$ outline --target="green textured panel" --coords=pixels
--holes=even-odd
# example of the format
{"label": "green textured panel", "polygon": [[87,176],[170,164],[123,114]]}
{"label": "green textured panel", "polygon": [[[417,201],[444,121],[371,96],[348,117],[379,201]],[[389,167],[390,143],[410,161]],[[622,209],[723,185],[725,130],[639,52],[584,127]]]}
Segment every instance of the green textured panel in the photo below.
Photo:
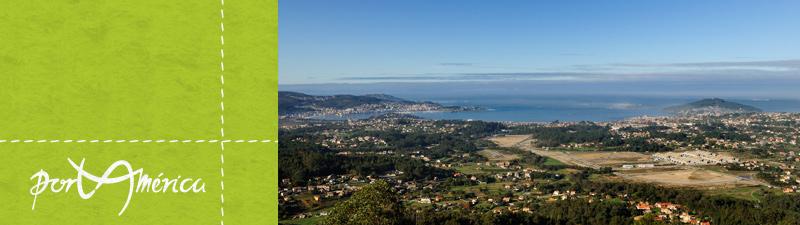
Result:
{"label": "green textured panel", "polygon": [[[277,1],[229,1],[92,0],[22,0],[0,2],[0,113],[0,197],[0,224],[277,224],[277,145],[273,140],[277,140]],[[69,164],[68,158],[78,163],[84,158],[86,172],[99,176],[113,163],[122,160],[152,176],[202,178],[206,191],[197,193],[134,193],[124,213],[118,215],[128,196],[129,181],[101,185],[90,199],[81,199],[75,184],[70,190],[57,193],[48,190],[37,196],[34,210],[31,189],[37,181],[30,178],[42,169],[52,178],[77,178],[77,171]],[[83,178],[85,192],[95,189],[96,183]],[[119,177],[128,173],[120,166],[108,177]]]}

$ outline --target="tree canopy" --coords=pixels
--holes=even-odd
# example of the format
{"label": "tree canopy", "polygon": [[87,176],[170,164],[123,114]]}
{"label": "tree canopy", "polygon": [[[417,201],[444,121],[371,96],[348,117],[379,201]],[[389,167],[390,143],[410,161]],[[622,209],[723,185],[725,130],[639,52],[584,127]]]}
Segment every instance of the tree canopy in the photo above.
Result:
{"label": "tree canopy", "polygon": [[329,215],[321,224],[326,225],[390,225],[403,224],[403,207],[399,200],[398,196],[393,192],[388,184],[384,181],[377,181],[367,185],[357,192],[349,199],[334,206]]}

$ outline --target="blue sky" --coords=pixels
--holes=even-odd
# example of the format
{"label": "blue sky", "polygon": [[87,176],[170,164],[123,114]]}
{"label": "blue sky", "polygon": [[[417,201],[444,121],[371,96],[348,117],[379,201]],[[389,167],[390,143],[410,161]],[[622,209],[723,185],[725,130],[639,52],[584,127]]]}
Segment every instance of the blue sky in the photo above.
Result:
{"label": "blue sky", "polygon": [[720,79],[749,81],[755,79],[800,80],[800,1],[484,1],[421,1],[413,0],[391,1],[331,1],[289,0],[280,2],[279,81],[280,85],[333,83],[416,82],[492,82],[499,81],[554,82],[675,81]]}

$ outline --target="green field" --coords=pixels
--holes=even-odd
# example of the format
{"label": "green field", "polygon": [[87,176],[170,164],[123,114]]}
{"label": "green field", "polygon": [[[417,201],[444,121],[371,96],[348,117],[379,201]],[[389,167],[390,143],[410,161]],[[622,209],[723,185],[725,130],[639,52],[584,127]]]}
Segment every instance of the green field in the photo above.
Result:
{"label": "green field", "polygon": [[567,165],[562,162],[552,158],[548,157],[546,157],[546,162],[545,160],[544,165],[553,166],[558,166]]}
{"label": "green field", "polygon": [[478,154],[486,158],[490,161],[509,161],[519,159],[519,156],[513,153],[508,151],[491,149],[485,149],[487,150],[482,150],[478,152]]}
{"label": "green field", "polygon": [[755,187],[741,187],[721,189],[716,189],[707,191],[708,194],[715,195],[719,195],[728,196],[745,200],[754,201],[759,202],[763,200],[764,196],[764,192],[776,194],[781,194],[780,189],[766,189],[760,186]]}
{"label": "green field", "polygon": [[[277,140],[277,1],[158,1],[154,0],[118,1],[31,0],[27,1],[3,1],[0,5],[0,66],[0,97],[4,102],[0,115],[0,149],[4,154],[0,171],[0,217],[4,224],[221,224],[277,224],[277,145],[271,140]],[[133,193],[125,212],[119,215],[128,195],[128,181],[98,186],[84,177],[82,186],[86,191],[97,190],[90,199],[81,199],[74,185],[70,190],[57,193],[46,191],[35,197],[30,192],[36,181],[30,177],[43,169],[52,178],[76,178],[77,171],[67,162],[68,158],[78,163],[84,158],[84,170],[100,177],[112,163],[123,159],[153,178],[162,173],[164,177],[201,178],[205,185],[204,193]],[[124,169],[119,167],[109,177],[124,176]]]}

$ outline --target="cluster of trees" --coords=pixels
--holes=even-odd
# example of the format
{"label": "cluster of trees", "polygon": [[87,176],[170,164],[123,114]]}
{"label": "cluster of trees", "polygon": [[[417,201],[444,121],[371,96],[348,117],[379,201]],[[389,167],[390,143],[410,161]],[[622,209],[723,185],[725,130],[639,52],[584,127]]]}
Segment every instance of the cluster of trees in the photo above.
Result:
{"label": "cluster of trees", "polygon": [[532,134],[537,140],[537,145],[544,147],[556,147],[562,144],[577,143],[601,143],[610,140],[615,137],[610,132],[610,127],[597,125],[591,122],[580,122],[580,123],[572,125],[560,127],[548,127],[536,125],[516,127],[512,130],[512,134]]}
{"label": "cluster of trees", "polygon": [[402,203],[398,195],[395,194],[387,183],[383,181],[378,181],[374,183],[366,186],[364,188],[353,194],[351,198],[338,204],[334,208],[322,223],[322,225],[390,225],[411,224],[411,221],[404,217],[404,212]]}
{"label": "cluster of trees", "polygon": [[378,175],[397,170],[403,172],[401,179],[431,179],[434,177],[445,177],[453,175],[451,171],[428,166],[421,160],[403,157],[399,157],[384,155],[366,155],[348,156],[338,155],[334,152],[322,146],[306,142],[296,141],[288,141],[281,140],[279,143],[279,179],[290,179],[293,185],[304,185],[311,178],[339,174],[348,174],[364,176],[371,175]]}
{"label": "cluster of trees", "polygon": [[639,137],[633,137],[622,140],[624,139],[619,138],[611,139],[603,142],[602,145],[605,147],[613,147],[613,149],[618,150],[638,152],[657,152],[670,151],[675,150],[668,146],[658,143],[650,142],[647,138]]}
{"label": "cluster of trees", "polygon": [[570,200],[560,201],[549,204],[536,205],[537,208],[530,213],[507,213],[497,214],[490,212],[483,212],[460,209],[438,211],[434,209],[418,209],[414,211],[407,211],[406,217],[415,222],[405,224],[430,225],[508,225],[531,224],[591,224],[616,225],[633,224],[632,216],[635,210],[629,207],[623,202],[601,202],[590,204],[585,200]]}
{"label": "cluster of trees", "polygon": [[374,131],[369,133],[369,135],[383,139],[392,148],[398,150],[414,150],[427,149],[425,154],[436,158],[446,156],[455,151],[466,152],[473,152],[479,149],[474,142],[466,138],[460,137],[456,135],[444,135],[426,132],[403,132],[396,130],[392,130],[388,131]]}
{"label": "cluster of trees", "polygon": [[672,140],[681,142],[688,141],[689,139],[688,135],[684,133],[664,132],[670,128],[666,126],[656,125],[649,125],[651,126],[639,127],[641,128],[628,127],[620,128],[620,131],[633,132],[648,132],[651,138],[659,138],[667,140]]}
{"label": "cluster of trees", "polygon": [[437,120],[434,124],[438,126],[451,125],[458,125],[463,126],[456,130],[457,134],[462,136],[474,138],[483,137],[495,134],[502,130],[507,128],[504,124],[496,122],[476,121],[450,120]]}
{"label": "cluster of trees", "polygon": [[[669,151],[674,150],[670,147],[662,144],[651,142],[646,138],[640,137],[636,137],[624,139],[617,135],[613,135],[610,131],[610,127],[597,125],[591,122],[582,122],[577,124],[561,127],[548,127],[535,125],[531,126],[518,127],[511,131],[516,134],[532,134],[537,140],[537,144],[542,147],[556,147],[563,144],[578,143],[596,143],[601,150],[627,151],[644,152],[654,152]],[[656,126],[641,128],[623,128],[623,130],[632,131],[649,131],[657,137],[676,140],[685,140],[689,138],[684,134],[677,134],[661,132],[665,128]]]}

